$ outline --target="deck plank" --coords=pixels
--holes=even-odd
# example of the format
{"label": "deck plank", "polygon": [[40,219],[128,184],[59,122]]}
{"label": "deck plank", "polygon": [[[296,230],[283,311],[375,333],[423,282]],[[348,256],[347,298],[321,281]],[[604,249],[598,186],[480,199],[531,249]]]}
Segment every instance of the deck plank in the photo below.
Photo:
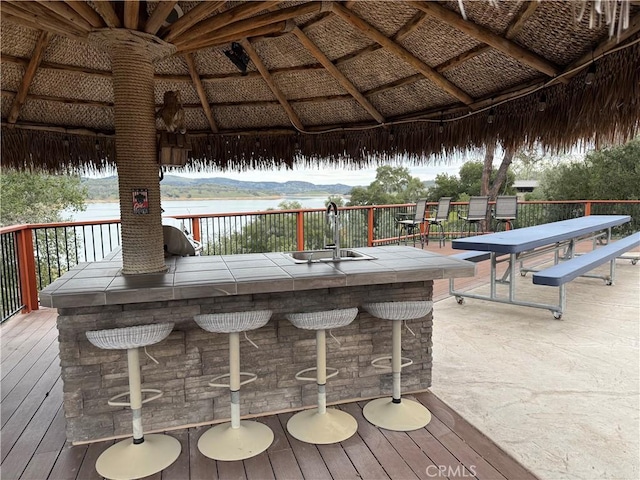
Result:
{"label": "deck plank", "polygon": [[371,424],[363,417],[361,408],[356,403],[343,406],[345,410],[356,418],[359,427],[358,432],[361,438],[378,460],[390,478],[401,480],[417,479],[416,475],[403,459],[384,436],[379,429]]}
{"label": "deck plank", "polygon": [[163,471],[161,476],[162,480],[182,480],[189,477],[190,473],[190,449],[189,434],[187,430],[174,431],[169,434],[179,440],[181,444],[181,451],[178,459],[166,469]]}
{"label": "deck plank", "polygon": [[[358,432],[348,439],[342,442],[342,446],[345,452],[356,469],[358,473],[363,480],[380,480],[390,478],[380,464],[375,456],[363,441]],[[340,408],[344,409],[342,405]]]}
{"label": "deck plank", "polygon": [[286,424],[293,414],[289,413],[278,416],[282,428],[285,433],[290,446],[295,456],[301,471],[305,478],[312,478],[320,480],[325,479],[331,479],[332,477],[319,450],[318,446],[301,441],[292,436],[286,429]]}
{"label": "deck plank", "polygon": [[277,417],[276,416],[264,417],[264,423],[271,428],[274,433],[274,441],[267,451],[275,477],[284,479],[291,478],[297,479],[304,478],[301,470],[294,455],[285,433]]}
{"label": "deck plank", "polygon": [[80,480],[102,480],[103,477],[98,474],[95,467],[98,457],[116,442],[112,441],[105,441],[103,442],[90,444],[83,459],[82,463],[78,472],[77,479]]}
{"label": "deck plank", "polygon": [[16,336],[2,339],[0,353],[0,360],[3,366],[3,375],[5,368],[13,368],[12,363],[17,357],[18,361],[26,352],[29,352],[48,331],[55,328],[55,324],[51,325],[46,317],[40,316],[26,329]]}
{"label": "deck plank", "polygon": [[248,480],[275,480],[275,477],[268,454],[266,451],[254,457],[244,460],[245,472]]}
{"label": "deck plank", "polygon": [[503,474],[506,478],[516,478],[524,480],[533,480],[537,477],[523,466],[480,431],[468,422],[460,415],[448,406],[431,392],[426,392],[416,396],[422,403],[450,429],[463,439],[489,463]]}
{"label": "deck plank", "polygon": [[[59,455],[48,477],[51,480],[76,480],[85,455],[88,449],[88,445],[73,446],[69,443],[66,443]],[[31,480],[26,478],[22,480]]]}
{"label": "deck plank", "polygon": [[[409,432],[407,433],[421,450],[429,457],[433,464],[445,471],[447,477],[453,480],[467,480],[475,477],[472,472],[467,469],[455,456],[455,455],[434,438],[425,428]],[[430,473],[435,471],[430,466]]]}
{"label": "deck plank", "polygon": [[193,428],[189,430],[189,455],[190,475],[192,479],[205,478],[211,480],[218,480],[217,466],[217,462],[201,454],[197,447],[197,443],[200,437],[209,427],[203,427]]}
{"label": "deck plank", "polygon": [[221,479],[228,480],[246,480],[246,474],[243,462],[241,461],[218,461],[218,474]]}

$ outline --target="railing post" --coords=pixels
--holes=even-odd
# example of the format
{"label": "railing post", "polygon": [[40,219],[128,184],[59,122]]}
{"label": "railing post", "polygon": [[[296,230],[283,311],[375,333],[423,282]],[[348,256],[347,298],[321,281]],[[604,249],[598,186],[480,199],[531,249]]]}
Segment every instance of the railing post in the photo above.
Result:
{"label": "railing post", "polygon": [[297,250],[302,252],[305,248],[304,239],[304,213],[301,209],[296,213],[297,219],[296,223],[297,239]]}
{"label": "railing post", "polygon": [[39,308],[35,264],[34,249],[32,233],[32,228],[27,228],[16,231],[17,258],[19,267],[22,301],[25,306],[21,313],[28,313]]}
{"label": "railing post", "polygon": [[591,215],[591,207],[592,203],[590,201],[586,201],[585,204],[585,216],[587,216]]}
{"label": "railing post", "polygon": [[368,235],[367,246],[371,248],[374,244],[374,213],[375,207],[371,206],[368,210]]}
{"label": "railing post", "polygon": [[200,226],[199,217],[195,217],[191,218],[191,229],[192,235],[194,240],[199,242],[201,241],[201,237]]}

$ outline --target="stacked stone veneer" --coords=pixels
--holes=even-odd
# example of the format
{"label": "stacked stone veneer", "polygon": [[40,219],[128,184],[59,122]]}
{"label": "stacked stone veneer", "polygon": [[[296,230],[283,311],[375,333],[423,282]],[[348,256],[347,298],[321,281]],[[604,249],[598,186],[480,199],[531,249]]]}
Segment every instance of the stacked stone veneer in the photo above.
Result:
{"label": "stacked stone veneer", "polygon": [[[85,331],[163,322],[175,322],[174,330],[167,339],[146,349],[159,362],[158,366],[141,351],[140,356],[143,388],[163,389],[164,396],[143,406],[143,424],[146,431],[225,419],[229,417],[229,389],[208,387],[208,383],[215,376],[228,372],[228,335],[205,332],[192,319],[197,314],[262,309],[273,310],[273,315],[267,326],[247,333],[259,350],[241,337],[241,371],[257,373],[258,380],[241,389],[241,412],[244,416],[316,404],[316,388],[314,382],[301,382],[294,379],[295,372],[315,365],[315,332],[296,328],[284,318],[284,313],[327,310],[357,306],[370,302],[390,301],[431,300],[432,281],[335,288],[284,293],[258,294],[146,303],[58,309],[58,323],[67,434],[69,441],[84,441],[131,433],[131,414],[128,408],[107,406],[108,398],[128,390],[126,351],[98,349],[89,343]],[[338,375],[327,382],[328,403],[391,394],[391,375],[372,368],[371,359],[391,353],[391,322],[374,318],[362,310],[350,326],[332,330],[340,345],[327,335],[327,364],[340,370]],[[421,390],[430,386],[432,353],[432,315],[408,323],[415,336],[404,329],[402,342],[403,356],[412,358],[415,363],[403,370],[402,383],[403,391]]]}

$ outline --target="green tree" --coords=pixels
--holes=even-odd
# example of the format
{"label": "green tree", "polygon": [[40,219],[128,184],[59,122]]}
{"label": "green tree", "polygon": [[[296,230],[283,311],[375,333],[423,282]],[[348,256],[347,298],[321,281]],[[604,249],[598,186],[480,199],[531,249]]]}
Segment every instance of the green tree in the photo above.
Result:
{"label": "green tree", "polygon": [[404,167],[381,166],[376,169],[376,179],[367,187],[354,187],[351,191],[351,198],[347,205],[349,206],[364,205],[377,205],[411,203],[415,202],[420,198],[426,197],[427,192],[423,183],[419,178],[411,176],[409,170]]}
{"label": "green tree", "polygon": [[581,200],[588,199],[611,200],[620,199],[631,200],[640,199],[640,160],[640,138],[636,138],[624,145],[600,150],[595,150],[588,153],[583,162],[577,162],[559,165],[546,171],[541,182],[541,187],[547,199],[552,200]]}
{"label": "green tree", "polygon": [[0,180],[2,200],[0,204],[0,225],[5,226],[26,223],[46,223],[62,221],[62,211],[68,209],[75,211],[84,211],[87,194],[86,186],[81,185],[80,177],[55,175],[9,170],[4,170],[0,176]]}
{"label": "green tree", "polygon": [[[474,196],[481,195],[482,179],[484,164],[479,161],[471,161],[462,165],[459,171],[459,178],[445,174],[440,174],[436,176],[435,185],[428,190],[427,197],[429,201],[436,201],[442,197],[451,197],[455,201],[466,201],[469,196]],[[515,178],[514,172],[508,171],[506,175],[506,180],[498,194],[512,195],[516,193],[513,185]],[[498,175],[499,171],[493,168],[490,177],[491,184],[495,186],[495,180]]]}

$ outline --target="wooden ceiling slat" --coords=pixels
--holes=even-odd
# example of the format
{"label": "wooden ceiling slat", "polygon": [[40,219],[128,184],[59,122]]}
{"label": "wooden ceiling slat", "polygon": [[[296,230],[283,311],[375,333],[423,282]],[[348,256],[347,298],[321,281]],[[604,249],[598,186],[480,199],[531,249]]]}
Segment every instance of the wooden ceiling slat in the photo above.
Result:
{"label": "wooden ceiling slat", "polygon": [[65,3],[89,23],[92,27],[97,28],[101,28],[105,26],[105,24],[103,20],[98,13],[89,6],[85,1],[81,0],[66,0]]}
{"label": "wooden ceiling slat", "polygon": [[[213,33],[216,37],[215,31],[229,25],[235,24],[280,2],[266,1],[254,1],[245,3],[199,22],[177,37],[171,40],[177,45]],[[266,24],[262,23],[261,25],[244,25],[238,31],[246,30]],[[226,34],[229,32],[221,32],[220,35]],[[258,17],[253,17],[252,20]]]}
{"label": "wooden ceiling slat", "polygon": [[51,37],[51,32],[41,32],[34,48],[31,58],[27,67],[20,86],[16,95],[10,111],[7,118],[8,123],[14,124],[19,116],[20,110],[23,105],[32,82],[42,58],[42,56],[48,45]]}
{"label": "wooden ceiling slat", "polygon": [[376,120],[380,123],[384,123],[385,119],[376,109],[353,84],[331,61],[297,26],[293,31],[293,33],[307,50],[315,57],[356,101]]}
{"label": "wooden ceiling slat", "polygon": [[67,4],[62,1],[37,0],[42,6],[59,15],[68,21],[87,31],[91,30],[92,25]]}
{"label": "wooden ceiling slat", "polygon": [[221,1],[214,1],[202,2],[187,12],[166,29],[162,35],[165,41],[171,42],[181,34],[216,11],[225,4],[225,0]]}
{"label": "wooden ceiling slat", "polygon": [[187,64],[194,87],[195,87],[203,109],[209,123],[212,132],[216,133],[219,131],[215,121],[203,86],[196,68],[194,60],[191,54],[185,54],[184,58]]}
{"label": "wooden ceiling slat", "polygon": [[305,128],[297,114],[293,109],[286,98],[273,79],[268,70],[249,41],[243,38],[240,43],[243,47],[267,84],[284,109],[293,125],[300,131],[304,131]]}
{"label": "wooden ceiling slat", "polygon": [[173,10],[174,6],[179,2],[177,0],[158,1],[155,9],[147,21],[144,30],[145,32],[150,34],[155,35]]}
{"label": "wooden ceiling slat", "polygon": [[124,0],[124,26],[129,29],[136,30],[138,29],[140,4],[139,0]]}
{"label": "wooden ceiling slat", "polygon": [[[35,94],[27,94],[26,98],[33,100],[47,101],[72,105],[79,105],[106,108],[113,108],[113,103],[109,102],[81,99],[73,99],[47,95]],[[17,92],[2,90],[2,95],[6,96],[11,95],[17,95]]]}
{"label": "wooden ceiling slat", "polygon": [[540,2],[536,0],[529,0],[524,2],[519,12],[514,20],[508,28],[504,35],[506,39],[511,39],[515,37],[522,29],[531,16],[534,14],[540,4]]}
{"label": "wooden ceiling slat", "polygon": [[18,16],[12,14],[8,4],[2,4],[2,19],[8,21],[15,23],[34,30],[44,30],[66,36],[70,36],[69,32],[63,31],[58,28],[42,23],[31,17],[24,18],[23,16]]}
{"label": "wooden ceiling slat", "polygon": [[561,71],[558,67],[540,56],[509,40],[494,33],[488,29],[468,20],[464,20],[458,13],[447,9],[433,2],[422,2],[412,1],[411,4],[425,12],[429,15],[478,40],[489,45],[507,55],[526,65],[552,77],[556,76]]}
{"label": "wooden ceiling slat", "polygon": [[332,8],[334,12],[357,29],[373,40],[380,44],[385,48],[420,72],[437,86],[456,98],[467,104],[473,103],[473,99],[469,95],[412,54],[399,44],[387,37],[381,32],[353,13],[337,3],[333,3]]}
{"label": "wooden ceiling slat", "polygon": [[75,37],[80,37],[85,36],[88,32],[77,27],[63,18],[51,12],[47,9],[33,2],[4,1],[2,4],[2,14],[7,13],[28,21],[39,29],[66,36]]}
{"label": "wooden ceiling slat", "polygon": [[93,3],[97,12],[101,16],[108,27],[113,28],[121,28],[121,23],[110,1],[97,1]]}

